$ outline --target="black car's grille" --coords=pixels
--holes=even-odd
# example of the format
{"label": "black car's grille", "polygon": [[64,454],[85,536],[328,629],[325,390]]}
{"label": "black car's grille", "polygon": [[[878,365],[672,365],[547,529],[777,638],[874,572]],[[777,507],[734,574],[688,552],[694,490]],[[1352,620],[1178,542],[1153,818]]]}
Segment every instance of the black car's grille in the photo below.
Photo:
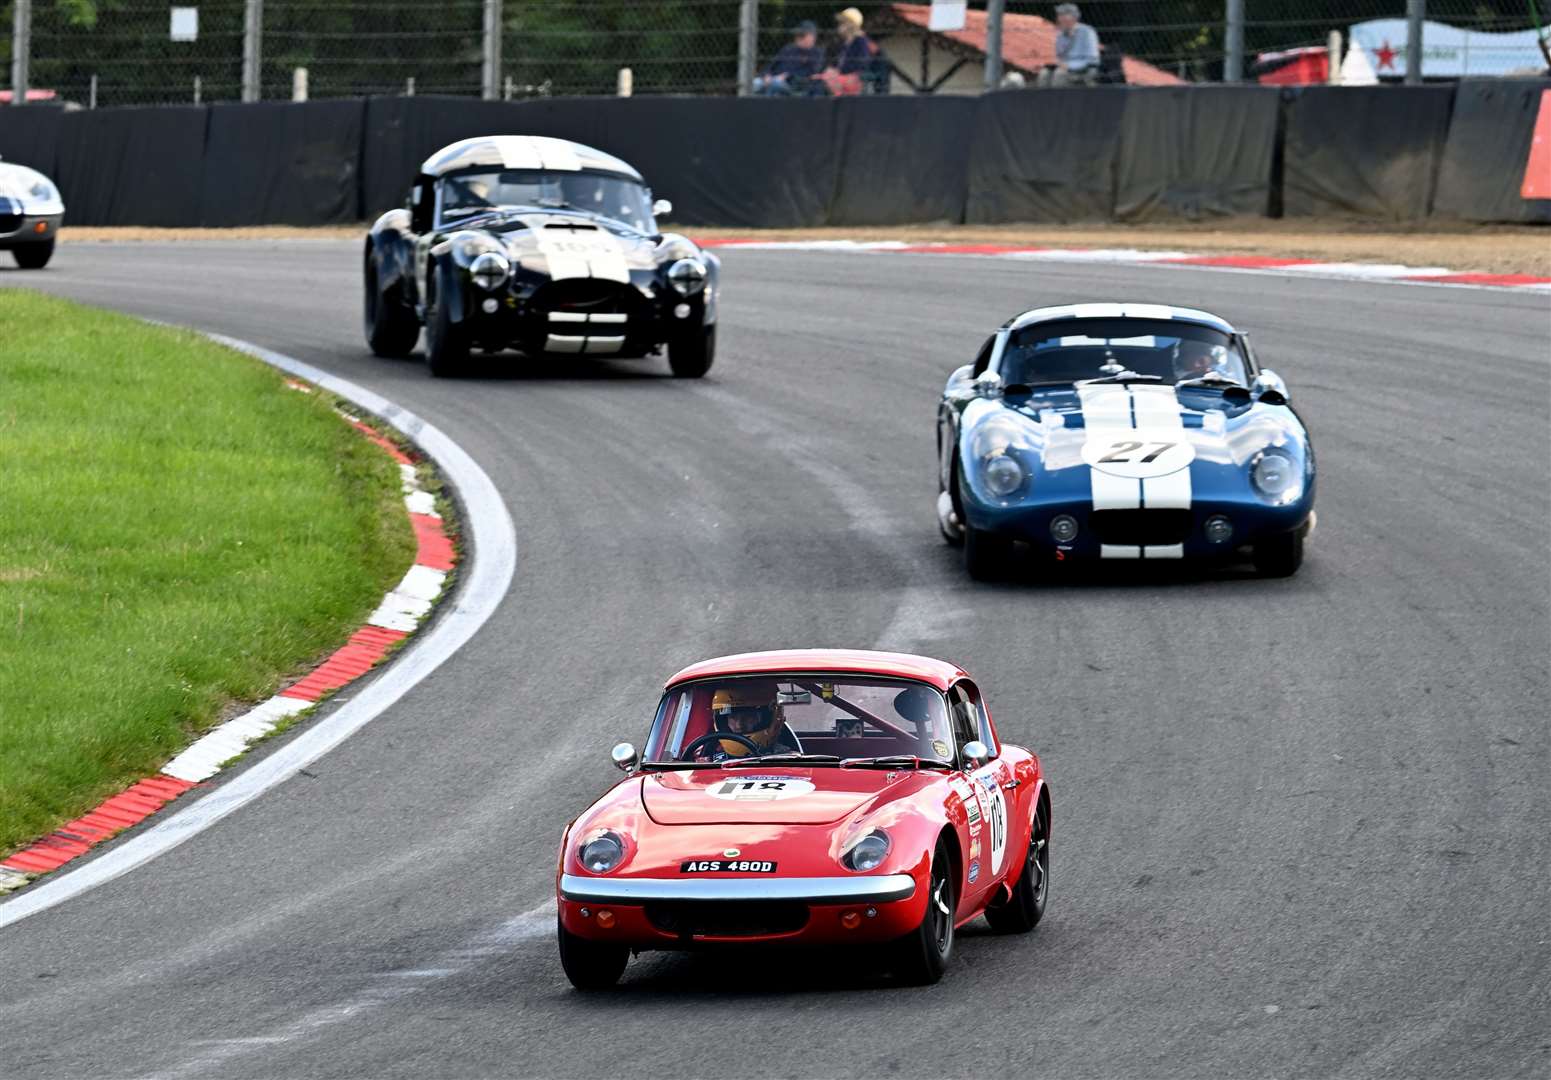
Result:
{"label": "black car's grille", "polygon": [[809,913],[806,904],[790,901],[659,901],[645,904],[645,914],[652,925],[661,930],[682,937],[749,937],[790,933],[800,930],[808,923]]}
{"label": "black car's grille", "polygon": [[609,313],[630,313],[639,301],[639,293],[630,286],[617,282],[588,278],[576,278],[552,282],[536,289],[532,301],[533,305],[543,310],[574,312],[586,314]]}
{"label": "black car's grille", "polygon": [[1193,524],[1191,511],[1182,509],[1128,509],[1124,510],[1100,510],[1090,513],[1090,526],[1097,540],[1103,544],[1135,546],[1180,544],[1189,537]]}
{"label": "black car's grille", "polygon": [[23,220],[21,215],[12,213],[0,213],[0,234],[8,234],[17,230],[21,225]]}

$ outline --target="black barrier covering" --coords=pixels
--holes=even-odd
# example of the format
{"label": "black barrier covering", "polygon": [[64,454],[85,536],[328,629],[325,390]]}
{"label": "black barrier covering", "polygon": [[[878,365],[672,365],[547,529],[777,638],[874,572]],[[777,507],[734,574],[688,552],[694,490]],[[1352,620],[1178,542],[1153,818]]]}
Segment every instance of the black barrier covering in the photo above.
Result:
{"label": "black barrier covering", "polygon": [[55,177],[65,201],[68,223],[79,225],[185,226],[198,224],[208,108],[198,106],[117,108],[66,113],[59,127]]}
{"label": "black barrier covering", "polygon": [[1462,82],[1457,89],[1434,202],[1435,215],[1478,222],[1551,223],[1551,200],[1524,200],[1520,193],[1534,128],[1543,92],[1551,88],[1551,80],[1489,80]]}
{"label": "black barrier covering", "polygon": [[1116,168],[1115,217],[1135,221],[1169,218],[1267,214],[1271,200],[1272,166],[1278,131],[1280,91],[1274,87],[1228,86],[1136,87],[1125,91],[1119,155]]}
{"label": "black barrier covering", "polygon": [[788,227],[825,224],[837,180],[836,103],[825,99],[641,98],[592,100],[572,99],[583,104],[590,120],[603,126],[595,137],[578,139],[628,161],[641,172],[658,196],[672,199],[674,224],[758,227]]}
{"label": "black barrier covering", "polygon": [[359,173],[365,102],[359,99],[296,104],[285,103],[223,104],[211,106],[205,150],[199,213],[200,224],[213,228],[265,223],[304,225],[354,222],[361,219]]}
{"label": "black barrier covering", "polygon": [[1448,129],[1455,89],[1452,85],[1412,87],[1361,87],[1313,86],[1290,93],[1286,100],[1283,177],[1283,211],[1286,216],[1353,215],[1375,219],[1414,220],[1427,216]]}
{"label": "black barrier covering", "polygon": [[917,95],[849,97],[835,102],[837,179],[826,223],[836,226],[869,226],[919,222],[963,220],[967,190],[967,167],[978,103],[973,97],[934,98]]}
{"label": "black barrier covering", "polygon": [[56,171],[56,148],[59,125],[65,112],[56,107],[30,105],[19,108],[0,106],[0,160],[22,165],[35,169],[53,178]]}
{"label": "black barrier covering", "polygon": [[967,162],[966,221],[971,223],[1050,222],[1110,219],[1114,206],[1114,173],[1127,91],[1116,86],[993,92],[979,99]]}
{"label": "black barrier covering", "polygon": [[[60,183],[71,223],[178,226],[342,222],[400,205],[420,162],[440,147],[463,137],[502,133],[548,135],[585,142],[631,162],[674,207],[673,223],[748,227],[889,225],[937,220],[1054,222],[1276,212],[1282,191],[1277,149],[1285,146],[1286,210],[1293,214],[1336,212],[1391,219],[1416,217],[1426,208],[1430,153],[1438,144],[1449,88],[1307,89],[1280,108],[1276,87],[1198,86],[1005,91],[978,97],[883,97],[858,99],[578,98],[509,103],[431,97],[63,112],[40,105],[0,110],[0,154],[38,166]],[[1440,161],[1435,212],[1482,221],[1551,221],[1551,201],[1525,202],[1518,195],[1540,92],[1551,80],[1462,83],[1455,95]]]}

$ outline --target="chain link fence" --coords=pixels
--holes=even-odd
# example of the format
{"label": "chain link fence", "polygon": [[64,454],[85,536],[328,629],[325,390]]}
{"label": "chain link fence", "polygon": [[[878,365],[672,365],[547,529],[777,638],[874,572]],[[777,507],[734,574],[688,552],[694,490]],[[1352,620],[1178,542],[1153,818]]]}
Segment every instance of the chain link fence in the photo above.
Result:
{"label": "chain link fence", "polygon": [[[738,92],[744,5],[738,0],[505,0],[500,9],[499,58],[491,87],[486,84],[486,0],[263,0],[257,80],[261,98],[290,100],[298,68],[306,68],[309,98],[412,93],[525,97],[617,94],[625,68],[635,94],[729,95]],[[242,97],[249,0],[32,0],[29,85],[54,100],[84,106],[234,101]],[[1082,20],[1095,28],[1104,44],[1175,79],[1207,81],[1223,78],[1229,0],[1086,0]],[[904,93],[937,82],[939,91],[970,92],[980,88],[986,36],[985,0],[974,0],[963,33],[928,35],[925,4],[856,3],[897,74],[890,89]],[[1246,72],[1258,53],[1325,44],[1328,34],[1370,19],[1404,19],[1406,0],[1243,0]],[[1531,32],[1551,20],[1551,0],[1427,0],[1427,20],[1459,29],[1490,33]],[[817,24],[820,46],[835,49],[834,14],[847,0],[760,0],[752,35],[754,71],[762,70],[803,19]],[[1053,3],[1006,0],[1002,48],[1010,71],[1030,72],[1052,59]],[[0,5],[0,56],[10,74],[13,0]],[[197,11],[197,34],[175,40],[172,11],[186,4]],[[957,79],[939,81],[927,63],[929,50],[941,50],[936,69],[963,68]]]}
{"label": "chain link fence", "polygon": [[[1222,79],[1226,50],[1226,6],[1222,0],[1087,0],[1081,3],[1082,19],[1097,30],[1105,44],[1119,48],[1123,53],[1193,82]],[[1408,11],[1405,0],[1243,0],[1245,71],[1249,72],[1257,55],[1303,47],[1324,46],[1332,29],[1346,37],[1351,26],[1373,20],[1404,20]],[[1544,0],[1426,0],[1425,20],[1474,33],[1531,32],[1551,20],[1551,4]],[[1007,11],[1053,17],[1053,4],[1010,0]],[[1404,37],[1393,40],[1394,48],[1404,52]]]}

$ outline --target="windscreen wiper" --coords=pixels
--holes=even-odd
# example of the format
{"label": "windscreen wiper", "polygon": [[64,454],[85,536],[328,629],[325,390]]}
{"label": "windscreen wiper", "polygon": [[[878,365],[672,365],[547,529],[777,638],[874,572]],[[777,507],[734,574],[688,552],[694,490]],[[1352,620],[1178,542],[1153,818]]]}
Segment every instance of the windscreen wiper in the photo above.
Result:
{"label": "windscreen wiper", "polygon": [[956,767],[950,762],[941,759],[911,755],[892,755],[866,758],[850,758],[841,763],[844,768],[881,768],[898,769],[902,768],[915,769],[932,768],[953,771]]}
{"label": "windscreen wiper", "polygon": [[723,767],[736,768],[752,765],[762,765],[776,763],[788,764],[792,763],[813,764],[840,764],[841,758],[835,755],[799,753],[785,753],[773,755],[743,757],[731,759],[721,763]]}
{"label": "windscreen wiper", "polygon": [[1232,388],[1245,389],[1241,383],[1229,376],[1216,372],[1211,372],[1198,377],[1176,381],[1175,387],[1184,386],[1216,388]]}
{"label": "windscreen wiper", "polygon": [[1162,377],[1158,375],[1137,373],[1133,371],[1126,370],[1108,375],[1078,381],[1074,385],[1088,385],[1112,383],[1126,383],[1134,381],[1159,381]]}
{"label": "windscreen wiper", "polygon": [[665,761],[648,761],[641,763],[640,768],[644,770],[685,770],[721,768],[723,763],[710,761],[690,761],[669,760]]}

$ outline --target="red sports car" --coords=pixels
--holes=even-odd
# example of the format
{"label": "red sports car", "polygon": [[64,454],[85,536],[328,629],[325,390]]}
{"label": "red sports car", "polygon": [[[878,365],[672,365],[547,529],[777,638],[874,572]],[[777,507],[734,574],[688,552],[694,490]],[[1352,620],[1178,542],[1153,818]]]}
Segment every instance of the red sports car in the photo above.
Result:
{"label": "red sports car", "polygon": [[1026,933],[1041,920],[1049,886],[1050,798],[1038,758],[1028,750],[1000,742],[976,684],[956,665],[918,656],[864,651],[815,650],[750,653],[709,660],[682,670],[668,682],[642,755],[627,743],[614,747],[613,760],[628,775],[565,829],[557,874],[559,955],[570,982],[584,991],[612,986],[633,952],[737,943],[885,944],[895,973],[913,983],[938,980],[952,952],[955,928],[983,913],[996,930]]}

